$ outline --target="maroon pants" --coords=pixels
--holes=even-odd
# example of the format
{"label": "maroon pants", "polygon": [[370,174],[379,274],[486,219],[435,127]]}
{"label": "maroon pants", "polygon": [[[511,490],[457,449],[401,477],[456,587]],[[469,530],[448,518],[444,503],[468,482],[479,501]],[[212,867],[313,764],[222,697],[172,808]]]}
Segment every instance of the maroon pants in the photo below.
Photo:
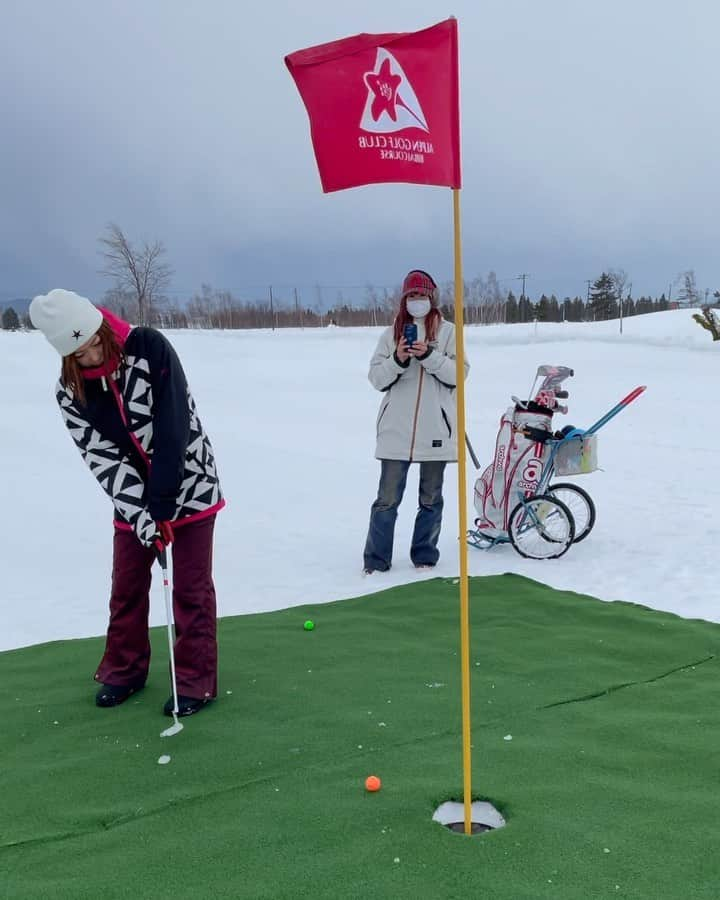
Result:
{"label": "maroon pants", "polygon": [[[216,600],[212,574],[212,555],[215,515],[176,528],[172,550],[173,611],[176,637],[174,651],[178,694],[198,699],[215,697],[217,684]],[[133,532],[116,529],[114,534],[112,588],[110,603],[110,617],[105,652],[95,676],[96,681],[119,686],[145,682],[148,673],[151,651],[148,631],[149,593],[155,553],[142,545]]]}

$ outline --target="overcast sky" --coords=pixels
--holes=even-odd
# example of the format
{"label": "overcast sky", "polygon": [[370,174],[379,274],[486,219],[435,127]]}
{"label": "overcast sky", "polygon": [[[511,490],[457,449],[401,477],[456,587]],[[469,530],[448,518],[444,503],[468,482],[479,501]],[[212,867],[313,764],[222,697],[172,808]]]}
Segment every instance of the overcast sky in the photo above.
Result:
{"label": "overcast sky", "polygon": [[715,0],[606,0],[595,4],[578,0],[457,0],[450,9],[425,0],[370,0],[350,5],[331,0],[240,2],[236,0],[6,0],[0,26],[0,299],[64,287],[98,298],[110,284],[101,275],[97,239],[108,221],[117,222],[132,239],[163,239],[175,272],[171,294],[187,298],[205,282],[243,295],[273,284],[279,296],[297,286],[305,298],[318,282],[332,291],[370,284],[393,286],[413,266],[428,269],[441,281],[453,278],[452,195],[448,189],[400,185],[378,185],[323,195],[312,152],[307,115],[282,57],[296,49],[362,32],[413,31],[454,15],[459,21],[463,158],[463,258],[466,279],[493,269],[505,287],[519,287],[513,276],[528,272],[527,293],[585,294],[585,281],[610,266],[628,271],[634,294],[663,292],[680,271],[693,268],[700,289],[720,290],[720,118],[718,114],[720,6]]}

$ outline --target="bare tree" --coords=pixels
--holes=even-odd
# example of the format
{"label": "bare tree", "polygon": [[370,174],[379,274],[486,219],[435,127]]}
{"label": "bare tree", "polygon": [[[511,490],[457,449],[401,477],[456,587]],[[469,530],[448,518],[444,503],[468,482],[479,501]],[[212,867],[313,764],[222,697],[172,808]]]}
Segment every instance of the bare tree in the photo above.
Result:
{"label": "bare tree", "polygon": [[128,320],[137,321],[138,313],[137,304],[134,293],[117,289],[118,288],[111,288],[105,292],[102,303],[103,306],[124,320]]}
{"label": "bare tree", "polygon": [[163,260],[166,250],[162,242],[157,240],[151,243],[144,241],[138,250],[134,247],[117,224],[109,223],[106,229],[106,235],[100,238],[101,250],[105,265],[100,273],[115,279],[115,290],[119,295],[132,298],[133,303],[137,304],[138,324],[142,325],[149,324],[152,318],[153,308],[158,306],[164,299],[163,293],[169,285],[173,269]]}
{"label": "bare tree", "polygon": [[367,306],[370,316],[370,321],[373,326],[378,326],[378,297],[376,289],[371,283],[367,283],[365,287]]}
{"label": "bare tree", "polygon": [[608,272],[613,284],[616,297],[620,304],[624,299],[625,289],[629,281],[629,277],[626,271],[621,268],[616,269],[609,269]]}
{"label": "bare tree", "polygon": [[680,285],[678,295],[678,301],[683,304],[689,306],[700,306],[700,294],[696,284],[695,274],[694,270],[686,270],[678,275],[675,280],[675,283]]}

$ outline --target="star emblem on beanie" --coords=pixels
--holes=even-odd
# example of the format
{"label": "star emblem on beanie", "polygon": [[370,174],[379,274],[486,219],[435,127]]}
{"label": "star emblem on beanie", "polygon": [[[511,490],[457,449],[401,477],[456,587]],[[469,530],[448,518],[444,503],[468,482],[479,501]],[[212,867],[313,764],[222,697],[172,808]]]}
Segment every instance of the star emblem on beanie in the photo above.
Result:
{"label": "star emblem on beanie", "polygon": [[46,294],[36,296],[32,301],[29,308],[30,319],[35,328],[42,332],[50,343],[61,356],[69,355],[77,352],[79,347],[102,328],[103,314],[90,300],[73,292],[62,289],[53,289]]}

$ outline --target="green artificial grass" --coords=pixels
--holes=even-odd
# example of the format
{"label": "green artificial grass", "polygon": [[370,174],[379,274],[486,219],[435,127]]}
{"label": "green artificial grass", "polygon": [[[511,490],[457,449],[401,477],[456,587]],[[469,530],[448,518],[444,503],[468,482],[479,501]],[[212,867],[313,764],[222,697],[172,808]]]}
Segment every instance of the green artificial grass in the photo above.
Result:
{"label": "green artificial grass", "polygon": [[[147,688],[116,709],[96,709],[91,676],[104,647],[102,639],[63,641],[0,654],[0,754],[3,792],[0,807],[0,899],[94,900],[184,898],[364,898],[489,898],[493,900],[623,898],[715,900],[720,894],[718,787],[720,626],[551,589],[527,579],[509,575],[471,579],[473,796],[490,800],[507,818],[506,828],[467,838],[430,821],[438,803],[463,797],[458,584],[440,578],[336,603],[223,619],[219,625],[221,660],[219,701],[185,722],[181,734],[163,740],[159,733],[172,722],[160,714],[169,689],[165,629],[153,632],[154,660]],[[383,789],[373,795],[363,789],[367,774],[381,776]]]}

